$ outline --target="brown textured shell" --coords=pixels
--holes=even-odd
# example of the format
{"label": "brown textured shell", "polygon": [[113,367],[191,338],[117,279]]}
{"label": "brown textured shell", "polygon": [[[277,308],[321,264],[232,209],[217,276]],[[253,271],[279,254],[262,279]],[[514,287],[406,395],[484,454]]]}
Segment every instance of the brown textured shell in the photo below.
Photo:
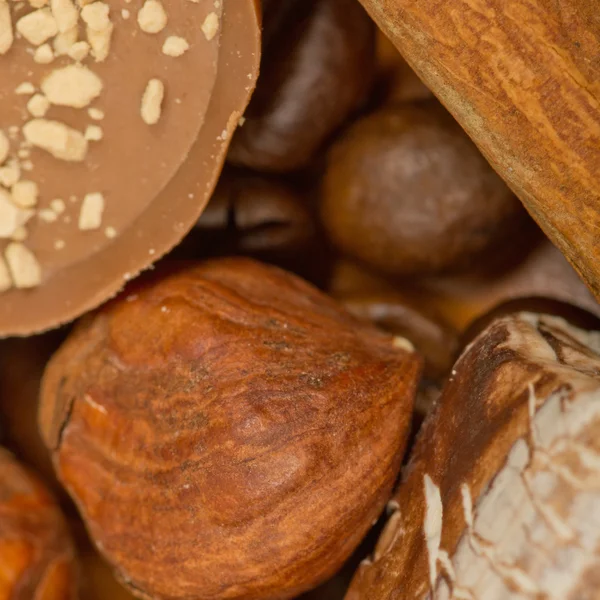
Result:
{"label": "brown textured shell", "polygon": [[433,414],[426,419],[402,483],[392,503],[400,509],[390,519],[380,539],[373,560],[362,563],[346,596],[347,600],[437,599],[488,600],[511,598],[518,600],[577,600],[598,598],[598,573],[600,569],[600,335],[573,328],[560,318],[524,313],[498,319],[473,342],[459,360]]}
{"label": "brown textured shell", "polygon": [[77,570],[74,550],[65,521],[56,503],[40,481],[20,464],[7,450],[0,448],[0,598],[10,600],[77,600]]}
{"label": "brown textured shell", "polygon": [[40,422],[45,442],[52,449],[58,476],[74,498],[97,545],[127,584],[144,598],[287,599],[333,575],[358,544],[386,502],[400,465],[421,361],[415,354],[395,347],[393,338],[355,320],[313,287],[280,270],[245,259],[221,259],[190,267],[137,285],[80,324],[49,364],[43,383]]}
{"label": "brown textured shell", "polygon": [[360,0],[425,83],[442,101],[477,144],[485,156],[521,199],[545,232],[567,257],[598,297],[600,293],[600,252],[596,237],[600,224],[600,83],[600,32],[596,4],[588,0],[523,0],[516,2],[501,0],[430,0],[425,11],[422,0]]}

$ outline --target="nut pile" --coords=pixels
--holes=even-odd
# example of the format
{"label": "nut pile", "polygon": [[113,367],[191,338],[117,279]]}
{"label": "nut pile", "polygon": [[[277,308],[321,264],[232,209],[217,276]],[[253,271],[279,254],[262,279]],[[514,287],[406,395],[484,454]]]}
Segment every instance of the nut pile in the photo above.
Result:
{"label": "nut pile", "polygon": [[[600,304],[514,194],[515,189],[545,228],[547,209],[526,194],[547,197],[548,172],[558,180],[585,178],[575,141],[568,157],[548,155],[525,182],[522,165],[534,163],[508,138],[497,137],[525,112],[539,127],[529,136],[545,149],[558,147],[551,132],[592,117],[566,111],[564,120],[523,97],[560,101],[586,78],[561,80],[590,46],[564,42],[586,28],[567,11],[538,6],[545,19],[521,50],[504,43],[490,59],[483,49],[503,35],[506,15],[518,9],[492,0],[476,21],[453,0],[426,15],[416,0],[0,0],[0,335],[45,333],[0,341],[0,597],[21,600],[506,600],[591,600],[600,597]],[[575,61],[553,75],[539,97],[536,77],[525,78],[534,48],[542,71],[553,61]],[[497,109],[489,112],[476,95],[497,86]],[[403,49],[415,72],[378,27]],[[441,106],[419,74],[454,113]],[[529,2],[519,12],[534,23]]]}

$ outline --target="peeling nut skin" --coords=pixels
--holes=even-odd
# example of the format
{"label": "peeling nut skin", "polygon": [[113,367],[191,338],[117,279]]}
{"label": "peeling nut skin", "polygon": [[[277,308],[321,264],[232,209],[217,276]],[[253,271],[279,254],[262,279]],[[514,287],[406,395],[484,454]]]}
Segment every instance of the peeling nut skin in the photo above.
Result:
{"label": "peeling nut skin", "polygon": [[401,463],[421,362],[417,355],[394,347],[392,338],[360,323],[310,285],[278,269],[246,259],[222,259],[194,265],[140,282],[96,313],[85,319],[49,363],[42,386],[40,425],[60,479],[74,499],[97,545],[125,583],[145,599],[191,598],[256,600],[291,598],[327,579],[342,566],[384,507]]}
{"label": "peeling nut skin", "polygon": [[367,98],[374,69],[375,43],[375,30],[373,23],[356,0],[286,0],[268,6],[265,11],[264,58],[256,91],[245,114],[245,121],[235,134],[227,157],[231,163],[262,171],[285,172],[304,167],[323,143],[360,105]]}
{"label": "peeling nut skin", "polygon": [[426,419],[402,482],[394,498],[399,507],[382,534],[373,560],[364,562],[356,574],[346,600],[431,599],[465,598],[471,600],[499,598],[578,600],[597,597],[600,562],[600,481],[600,333],[578,330],[559,317],[530,313],[522,313],[497,319],[471,343],[459,359],[433,413]]}
{"label": "peeling nut skin", "polygon": [[453,119],[434,101],[380,109],[355,123],[331,149],[322,188],[321,217],[332,242],[344,252],[383,272],[395,275],[406,275],[454,270],[467,265],[478,255],[506,238],[509,231],[513,239],[525,215],[521,205]]}
{"label": "peeling nut skin", "polygon": [[600,257],[597,236],[600,220],[598,209],[600,198],[600,63],[597,59],[600,36],[595,3],[585,0],[525,0],[510,3],[505,0],[439,1],[425,11],[421,0],[361,0],[364,6],[427,85],[451,111],[490,162],[517,194],[550,238],[566,256],[596,296],[600,296]]}
{"label": "peeling nut skin", "polygon": [[11,600],[77,600],[77,572],[74,549],[63,517],[58,506],[40,481],[21,465],[7,450],[0,448],[0,598]]}

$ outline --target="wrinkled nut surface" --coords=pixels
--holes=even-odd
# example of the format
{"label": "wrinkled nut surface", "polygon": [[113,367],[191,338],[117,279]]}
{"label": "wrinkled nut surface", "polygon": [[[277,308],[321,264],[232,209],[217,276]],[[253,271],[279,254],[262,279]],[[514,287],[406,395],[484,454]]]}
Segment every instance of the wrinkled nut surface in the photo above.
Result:
{"label": "wrinkled nut surface", "polygon": [[398,275],[445,270],[462,266],[480,252],[504,237],[524,215],[517,199],[490,168],[474,146],[448,114],[433,101],[418,104],[385,108],[366,117],[351,127],[330,152],[327,171],[323,183],[321,213],[324,224],[334,243],[347,253],[360,259],[379,270]]}
{"label": "wrinkled nut surface", "polygon": [[333,242],[343,251],[381,271],[396,275],[443,271],[463,266],[484,250],[510,235],[525,214],[519,202],[491,168],[459,126],[435,101],[382,109],[365,117],[350,127],[330,151],[322,189],[321,214],[324,225]]}
{"label": "wrinkled nut surface", "polygon": [[600,39],[596,4],[587,0],[524,0],[517,2],[502,0],[446,0],[425,11],[422,0],[360,0],[423,80],[448,108],[476,143],[490,162],[522,200],[550,238],[559,247],[595,294],[600,297],[600,252],[596,237],[600,223],[600,63],[597,59]]}
{"label": "wrinkled nut surface", "polygon": [[372,560],[363,563],[356,575],[346,600],[437,599],[491,600],[509,598],[519,599],[579,600],[598,597],[600,561],[600,333],[576,329],[560,318],[531,313],[523,313],[498,319],[473,342],[459,359],[436,407],[423,426],[404,479],[392,502],[397,508],[383,532]]}
{"label": "wrinkled nut surface", "polygon": [[331,300],[295,276],[247,259],[223,259],[207,262],[134,285],[120,297],[83,321],[49,363],[42,387],[40,425],[60,479],[75,500],[97,545],[126,584],[146,599],[187,598],[288,599],[330,577],[356,547],[385,504],[400,466],[421,360],[397,340],[355,320]]}
{"label": "wrinkled nut surface", "polygon": [[78,575],[74,549],[67,530],[67,526],[59,508],[49,493],[37,478],[22,466],[7,450],[0,448],[0,598],[14,600],[77,600],[77,581]]}
{"label": "wrinkled nut surface", "polygon": [[228,156],[229,162],[259,170],[281,172],[297,169],[306,165],[323,143],[360,105],[368,97],[374,66],[375,32],[374,24],[356,0],[281,0],[265,6],[263,39],[264,49],[260,76],[256,91],[245,114],[243,125],[235,133]]}

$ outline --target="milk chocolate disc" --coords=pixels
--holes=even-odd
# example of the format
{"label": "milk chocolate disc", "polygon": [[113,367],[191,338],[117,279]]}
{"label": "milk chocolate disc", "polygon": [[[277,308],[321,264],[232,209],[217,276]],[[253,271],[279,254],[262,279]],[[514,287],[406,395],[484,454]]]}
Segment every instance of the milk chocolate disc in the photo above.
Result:
{"label": "milk chocolate disc", "polygon": [[109,3],[80,0],[30,0],[29,4],[0,1],[0,295],[0,335],[27,334],[61,324],[94,307],[117,292],[130,279],[176,245],[200,215],[217,180],[229,140],[248,101],[257,76],[260,48],[260,34],[257,5],[251,0],[220,1],[208,0],[117,0]]}

